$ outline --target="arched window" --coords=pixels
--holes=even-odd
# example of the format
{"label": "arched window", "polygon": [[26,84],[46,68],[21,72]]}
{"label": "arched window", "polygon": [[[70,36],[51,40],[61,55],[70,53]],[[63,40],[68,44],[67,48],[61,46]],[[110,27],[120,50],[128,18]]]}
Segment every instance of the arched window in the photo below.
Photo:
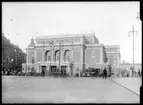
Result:
{"label": "arched window", "polygon": [[71,55],[69,50],[66,50],[64,53],[64,61],[70,61],[71,60],[70,57]]}
{"label": "arched window", "polygon": [[49,50],[45,52],[45,61],[50,61],[51,57],[50,55],[50,51]]}
{"label": "arched window", "polygon": [[32,63],[35,63],[34,56],[34,51],[32,54]]}
{"label": "arched window", "polygon": [[55,60],[55,61],[59,61],[59,51],[58,49],[55,53],[55,58],[54,56]]}

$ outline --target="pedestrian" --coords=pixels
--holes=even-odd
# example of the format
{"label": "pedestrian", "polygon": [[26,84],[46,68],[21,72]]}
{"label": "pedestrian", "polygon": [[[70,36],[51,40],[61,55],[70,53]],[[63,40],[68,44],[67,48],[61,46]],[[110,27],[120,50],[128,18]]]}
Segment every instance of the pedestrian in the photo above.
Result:
{"label": "pedestrian", "polygon": [[59,73],[60,72],[59,69],[56,69],[57,72],[57,76],[60,76]]}
{"label": "pedestrian", "polygon": [[42,69],[42,75],[44,78],[45,73],[44,69]]}
{"label": "pedestrian", "polygon": [[127,71],[127,77],[129,77],[129,71]]}
{"label": "pedestrian", "polygon": [[109,77],[111,77],[111,66],[109,64]]}
{"label": "pedestrian", "polygon": [[107,76],[107,71],[105,66],[105,69],[103,71],[103,78],[105,78],[106,80]]}
{"label": "pedestrian", "polygon": [[142,70],[140,70],[140,76],[142,79]]}
{"label": "pedestrian", "polygon": [[10,70],[8,70],[7,73],[8,76],[10,76]]}
{"label": "pedestrian", "polygon": [[63,76],[65,79],[65,69],[63,67]]}
{"label": "pedestrian", "polygon": [[138,77],[140,77],[140,69],[138,69]]}
{"label": "pedestrian", "polygon": [[61,71],[62,70],[59,70],[60,76],[61,78],[61,73],[62,75]]}
{"label": "pedestrian", "polygon": [[66,69],[64,69],[64,78],[66,78]]}
{"label": "pedestrian", "polygon": [[63,69],[59,70],[61,71],[61,75],[59,76],[63,77]]}

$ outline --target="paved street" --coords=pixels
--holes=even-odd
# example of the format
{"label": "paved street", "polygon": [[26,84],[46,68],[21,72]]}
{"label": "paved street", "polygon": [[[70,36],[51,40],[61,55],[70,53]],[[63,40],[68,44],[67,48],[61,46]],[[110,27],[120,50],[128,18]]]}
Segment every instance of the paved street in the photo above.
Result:
{"label": "paved street", "polygon": [[142,84],[141,83],[141,78],[113,78],[112,80],[117,83],[118,83],[124,87],[130,90],[135,93],[135,94],[140,95],[140,88]]}
{"label": "paved street", "polygon": [[118,84],[114,82],[109,79],[96,78],[86,77],[72,77],[64,78],[44,77],[37,77],[11,76],[3,76],[2,79],[2,90],[3,88],[2,95],[2,102],[5,103],[139,103],[139,96],[136,95],[130,91],[124,88]]}

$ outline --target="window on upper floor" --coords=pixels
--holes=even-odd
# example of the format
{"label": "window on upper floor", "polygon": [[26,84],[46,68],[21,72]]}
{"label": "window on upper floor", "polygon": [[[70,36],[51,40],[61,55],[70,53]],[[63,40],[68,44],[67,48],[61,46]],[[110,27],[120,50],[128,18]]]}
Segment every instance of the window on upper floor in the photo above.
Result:
{"label": "window on upper floor", "polygon": [[50,50],[46,51],[45,56],[45,61],[50,61],[51,60],[50,51],[48,51]]}
{"label": "window on upper floor", "polygon": [[59,51],[58,49],[55,53],[55,56],[54,54],[55,61],[59,61]]}
{"label": "window on upper floor", "polygon": [[64,61],[70,61],[71,59],[71,54],[69,50],[66,50],[64,53]]}

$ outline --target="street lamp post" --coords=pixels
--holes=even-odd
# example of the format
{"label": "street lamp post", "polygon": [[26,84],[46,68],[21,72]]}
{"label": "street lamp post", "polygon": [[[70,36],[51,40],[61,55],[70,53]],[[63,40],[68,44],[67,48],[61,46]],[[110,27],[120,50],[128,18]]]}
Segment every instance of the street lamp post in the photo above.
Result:
{"label": "street lamp post", "polygon": [[38,60],[39,66],[39,76],[40,74],[40,60]]}
{"label": "street lamp post", "polygon": [[32,72],[36,72],[34,70],[34,62],[35,64],[34,57],[34,52],[32,55]]}
{"label": "street lamp post", "polygon": [[[71,57],[69,57],[69,62],[70,62],[70,70],[71,70],[70,75],[73,76],[73,50],[74,50],[74,41],[73,41],[73,38],[71,39],[71,44],[70,44],[71,52],[70,55],[71,55]],[[72,55],[71,54],[72,54]]]}
{"label": "street lamp post", "polygon": [[61,40],[59,40],[59,72],[61,69],[61,61],[60,63],[61,57],[60,58],[61,55]]}
{"label": "street lamp post", "polygon": [[14,70],[16,66],[16,54],[17,50],[15,48],[14,51]]}
{"label": "street lamp post", "polygon": [[63,45],[63,40],[64,39],[60,38],[59,43],[59,72],[61,69],[61,49],[63,48],[62,43]]}
{"label": "street lamp post", "polygon": [[[131,32],[132,34],[132,38],[133,36],[132,40],[133,44],[132,42],[133,50],[132,48],[133,52],[133,72],[134,70],[134,34],[135,32],[137,36],[138,34],[138,32],[134,30],[134,26],[132,26],[132,31],[129,31],[129,37]],[[132,76],[133,78],[133,75]]]}
{"label": "street lamp post", "polygon": [[52,49],[54,46],[54,44],[52,40],[50,43],[49,41],[49,46],[51,50],[50,51],[50,71],[49,69],[50,73],[51,75],[51,64],[52,52],[53,49]]}

